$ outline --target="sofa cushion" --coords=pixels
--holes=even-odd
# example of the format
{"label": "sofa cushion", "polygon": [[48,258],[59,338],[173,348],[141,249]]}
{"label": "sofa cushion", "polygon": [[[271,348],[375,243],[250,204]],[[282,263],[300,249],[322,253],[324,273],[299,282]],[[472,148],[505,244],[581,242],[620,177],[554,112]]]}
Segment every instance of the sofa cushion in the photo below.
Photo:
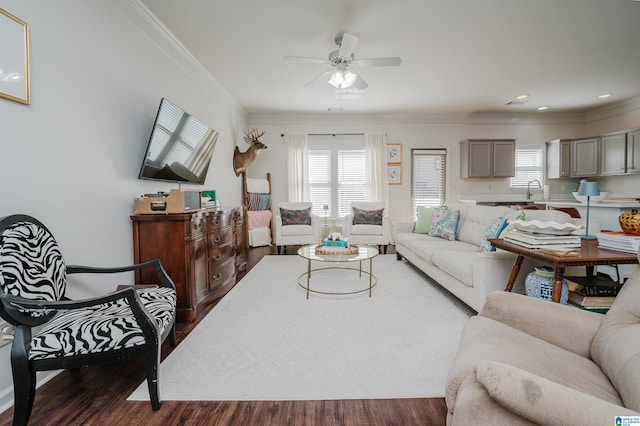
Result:
{"label": "sofa cushion", "polygon": [[465,243],[460,242],[454,250],[449,249],[448,245],[435,251],[432,256],[432,262],[440,269],[446,272],[460,281],[468,287],[473,287],[473,261],[480,251],[478,247]]}
{"label": "sofa cushion", "polygon": [[458,221],[460,217],[460,210],[452,210],[445,207],[441,207],[435,209],[430,231],[429,236],[440,237],[452,241],[456,239]]}
{"label": "sofa cushion", "polygon": [[483,239],[483,234],[488,225],[492,223],[497,217],[505,217],[513,211],[511,208],[503,206],[472,206],[467,213],[460,226],[457,238],[461,241],[480,247]]}
{"label": "sofa cushion", "polygon": [[353,225],[360,224],[375,225],[382,226],[382,221],[384,209],[372,210],[365,210],[352,207],[353,215]]}
{"label": "sofa cushion", "polygon": [[506,324],[484,317],[477,316],[469,319],[463,330],[458,351],[447,380],[446,397],[448,407],[454,407],[459,387],[469,374],[473,374],[478,360],[498,361],[516,367],[557,383],[615,404],[622,405],[622,400],[616,390],[597,364],[589,359],[563,349],[511,327]]}
{"label": "sofa cushion", "polygon": [[428,234],[430,232],[434,214],[435,208],[431,207],[418,206],[416,210],[416,214],[417,218],[413,228],[414,233]]}
{"label": "sofa cushion", "polygon": [[496,249],[487,239],[497,238],[505,227],[508,225],[507,219],[503,217],[498,217],[491,222],[484,230],[481,244],[481,248],[483,252],[495,251]]}
{"label": "sofa cushion", "polygon": [[633,273],[627,280],[620,291],[612,307],[607,313],[599,330],[596,334],[591,347],[591,356],[600,366],[616,387],[622,398],[626,407],[640,412],[640,338],[640,303],[640,267],[637,267]]}
{"label": "sofa cushion", "polygon": [[[429,263],[434,263],[432,258],[434,254],[444,249],[450,252],[469,251],[470,245],[466,243],[458,241],[448,241],[438,237],[433,237],[422,234],[408,234],[419,238],[411,238],[409,248],[416,254]],[[472,250],[479,251],[479,247],[474,247]]]}
{"label": "sofa cushion", "polygon": [[383,227],[379,225],[367,224],[355,224],[357,225],[352,225],[350,230],[350,234],[355,235],[383,235]]}
{"label": "sofa cushion", "polygon": [[311,235],[315,232],[311,225],[288,225],[282,227],[281,235],[286,236],[310,235]]}

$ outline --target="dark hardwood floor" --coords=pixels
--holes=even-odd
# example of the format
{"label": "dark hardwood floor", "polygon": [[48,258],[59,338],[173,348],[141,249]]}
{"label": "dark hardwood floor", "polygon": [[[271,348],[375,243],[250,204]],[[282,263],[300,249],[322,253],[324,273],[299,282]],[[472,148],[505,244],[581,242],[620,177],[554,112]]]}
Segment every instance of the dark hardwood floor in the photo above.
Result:
{"label": "dark hardwood floor", "polygon": [[[444,425],[446,418],[446,406],[443,398],[372,400],[298,401],[163,401],[160,410],[154,412],[148,402],[130,402],[126,400],[131,393],[145,378],[143,360],[137,359],[73,370],[66,370],[38,389],[30,421],[31,425],[256,425],[264,426],[275,425]],[[248,269],[252,268],[265,255],[276,254],[275,247],[249,248]],[[176,329],[178,345],[198,323],[190,324],[179,324]],[[0,413],[0,425],[11,425],[13,409]],[[163,346],[163,357],[169,354],[172,349],[167,341]],[[297,247],[289,247],[288,255],[296,254]],[[394,253],[391,245],[388,253]]]}

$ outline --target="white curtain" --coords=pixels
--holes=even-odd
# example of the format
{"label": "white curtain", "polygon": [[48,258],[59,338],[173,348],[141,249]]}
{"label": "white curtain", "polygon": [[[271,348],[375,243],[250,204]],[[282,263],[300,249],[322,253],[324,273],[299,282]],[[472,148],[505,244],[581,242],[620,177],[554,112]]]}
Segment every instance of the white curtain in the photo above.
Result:
{"label": "white curtain", "polygon": [[366,174],[369,178],[367,181],[367,201],[384,201],[387,208],[389,200],[387,167],[386,154],[386,135],[378,133],[365,133],[365,154]]}
{"label": "white curtain", "polygon": [[287,134],[285,137],[285,144],[287,152],[287,172],[288,194],[288,201],[293,202],[306,202],[310,201],[309,190],[308,152],[308,143],[306,134]]}

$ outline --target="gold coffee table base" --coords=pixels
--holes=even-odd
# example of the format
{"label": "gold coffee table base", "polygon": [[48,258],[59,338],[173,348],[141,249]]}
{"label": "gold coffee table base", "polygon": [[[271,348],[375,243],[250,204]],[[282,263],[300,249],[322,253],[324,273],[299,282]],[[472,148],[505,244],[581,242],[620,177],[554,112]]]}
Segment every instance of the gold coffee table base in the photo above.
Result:
{"label": "gold coffee table base", "polygon": [[[377,283],[377,278],[373,273],[373,258],[377,256],[379,252],[377,248],[365,245],[355,247],[359,251],[351,253],[340,253],[325,255],[317,252],[318,246],[314,245],[310,245],[299,248],[298,255],[307,260],[307,271],[301,274],[298,278],[298,285],[306,290],[306,298],[308,299],[311,292],[319,294],[332,295],[345,295],[362,293],[368,291],[371,298],[373,288]],[[357,271],[360,279],[363,274],[368,275],[368,286],[359,290],[339,292],[341,291],[324,291],[311,288],[311,281],[312,273],[314,272],[333,269]],[[328,266],[312,269],[311,266],[312,261],[316,262],[320,262],[345,264],[345,266]],[[369,261],[369,271],[363,270],[362,265],[362,261]],[[355,264],[357,261],[359,268],[347,266],[348,263]]]}
{"label": "gold coffee table base", "polygon": [[[361,268],[341,267],[327,267],[323,268],[316,268],[303,273],[298,278],[298,285],[307,291],[307,300],[310,292],[318,294],[331,295],[344,295],[357,294],[369,291],[369,297],[371,297],[373,287],[377,284],[377,277],[371,273]],[[329,292],[311,289],[310,284],[311,272],[321,271],[330,269],[345,270],[351,270],[359,272],[359,278],[363,274],[369,275],[369,286],[360,290],[340,292]]]}

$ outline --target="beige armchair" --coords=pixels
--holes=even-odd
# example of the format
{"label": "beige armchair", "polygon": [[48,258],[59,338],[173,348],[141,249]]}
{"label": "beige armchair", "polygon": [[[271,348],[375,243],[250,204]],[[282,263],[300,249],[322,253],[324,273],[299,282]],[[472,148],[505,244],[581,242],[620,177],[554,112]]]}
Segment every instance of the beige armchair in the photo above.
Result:
{"label": "beige armchair", "polygon": [[484,307],[477,316],[469,319],[463,331],[458,351],[449,374],[446,391],[447,425],[583,425],[614,425],[616,416],[640,416],[640,274],[640,268],[636,268],[616,298],[613,306],[606,315],[586,311],[570,305],[562,305],[507,292],[494,292],[490,294]]}
{"label": "beige armchair", "polygon": [[282,246],[286,254],[286,245],[303,245],[319,243],[320,241],[321,226],[320,219],[317,215],[311,213],[312,206],[312,202],[284,202],[279,203],[275,218],[275,239],[278,255],[281,251]]}
{"label": "beige armchair", "polygon": [[[344,225],[342,229],[342,233],[344,237],[348,238],[350,243],[357,244],[375,245],[383,247],[386,255],[388,245],[391,241],[390,232],[390,221],[386,207],[385,202],[353,202],[351,205],[351,213],[346,215],[344,219]],[[382,214],[381,218],[372,212],[377,212],[382,210]],[[376,221],[374,219],[381,219],[376,223],[370,223]]]}

